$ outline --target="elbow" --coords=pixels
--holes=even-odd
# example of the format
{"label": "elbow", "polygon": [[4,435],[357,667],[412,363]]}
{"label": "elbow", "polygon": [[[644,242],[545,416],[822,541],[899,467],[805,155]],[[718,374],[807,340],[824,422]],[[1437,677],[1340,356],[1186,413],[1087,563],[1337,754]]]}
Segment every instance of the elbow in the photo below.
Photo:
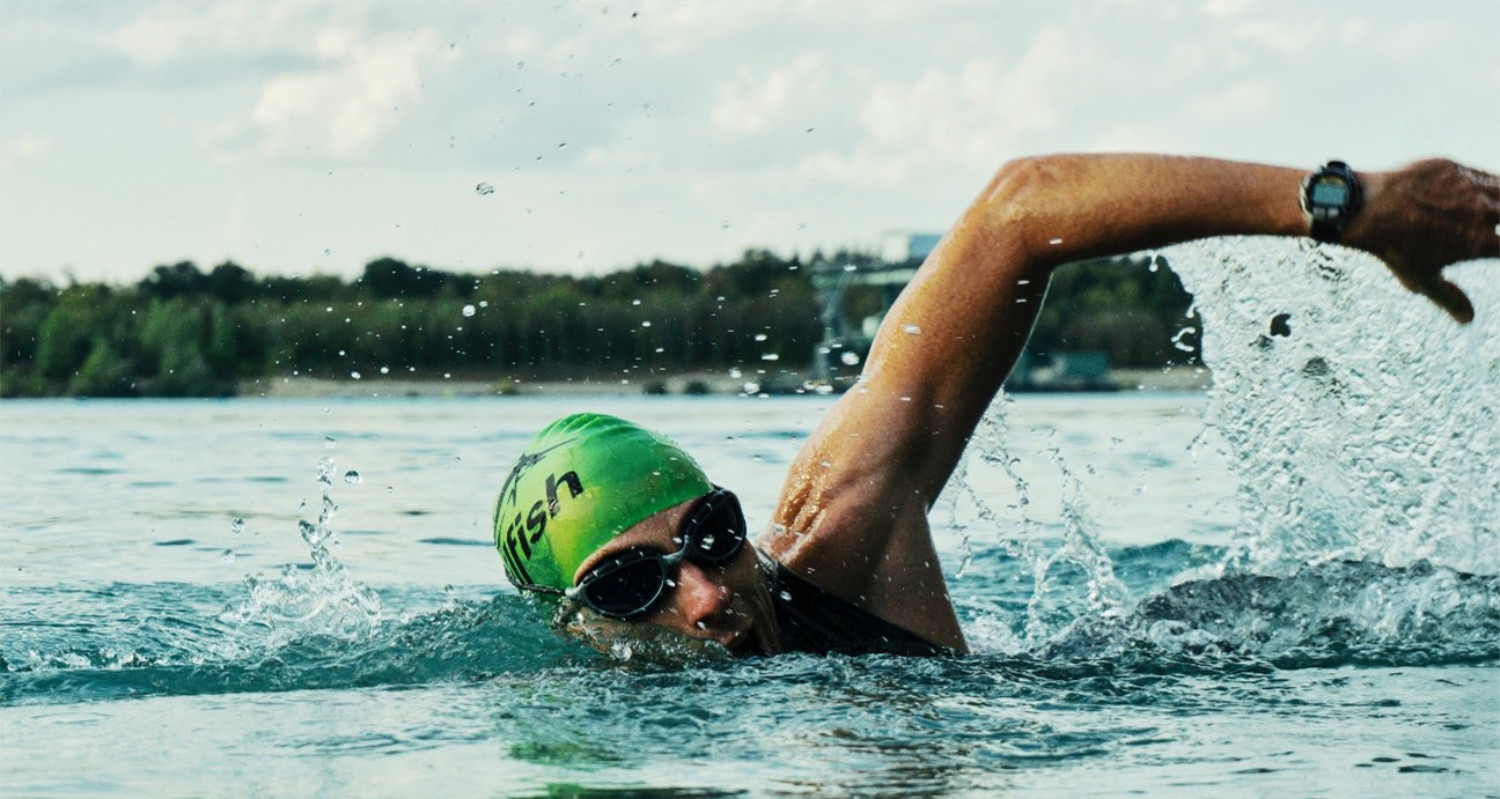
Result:
{"label": "elbow", "polygon": [[1023,194],[1026,188],[1035,184],[1046,174],[1045,162],[1049,159],[1045,156],[1031,156],[1014,159],[1005,163],[995,172],[986,188],[985,196],[987,200],[995,200],[1009,198]]}
{"label": "elbow", "polygon": [[1004,237],[1025,259],[1030,269],[1046,273],[1056,265],[1051,257],[1059,251],[1054,242],[1060,227],[1056,214],[1059,208],[1054,189],[1066,180],[1064,158],[1056,156],[1037,156],[1012,160],[1001,166],[991,178],[980,198],[978,208],[986,228],[993,231],[1004,231]]}
{"label": "elbow", "polygon": [[1003,219],[1012,223],[1034,218],[1046,204],[1044,199],[1049,189],[1065,181],[1066,156],[1034,156],[1014,159],[1001,166],[990,179],[982,196],[984,204]]}

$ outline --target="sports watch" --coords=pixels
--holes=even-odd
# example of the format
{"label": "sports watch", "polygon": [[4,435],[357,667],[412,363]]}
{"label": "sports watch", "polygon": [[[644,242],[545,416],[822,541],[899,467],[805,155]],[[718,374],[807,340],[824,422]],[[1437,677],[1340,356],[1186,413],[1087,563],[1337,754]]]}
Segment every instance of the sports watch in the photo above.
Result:
{"label": "sports watch", "polygon": [[1337,243],[1343,231],[1363,205],[1363,186],[1353,170],[1343,161],[1331,160],[1303,179],[1300,197],[1301,207],[1310,222],[1311,237],[1322,243]]}

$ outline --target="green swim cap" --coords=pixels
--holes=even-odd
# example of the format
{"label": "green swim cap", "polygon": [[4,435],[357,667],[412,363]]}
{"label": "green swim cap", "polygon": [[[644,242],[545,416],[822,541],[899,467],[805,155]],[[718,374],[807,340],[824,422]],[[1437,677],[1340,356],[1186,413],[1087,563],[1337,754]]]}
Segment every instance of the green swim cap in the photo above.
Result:
{"label": "green swim cap", "polygon": [[712,485],[696,462],[674,442],[625,420],[602,414],[573,414],[551,423],[528,445],[501,487],[493,516],[494,538],[510,581],[521,588],[562,590],[573,586],[576,570],[591,554],[620,533],[653,514],[712,491]]}

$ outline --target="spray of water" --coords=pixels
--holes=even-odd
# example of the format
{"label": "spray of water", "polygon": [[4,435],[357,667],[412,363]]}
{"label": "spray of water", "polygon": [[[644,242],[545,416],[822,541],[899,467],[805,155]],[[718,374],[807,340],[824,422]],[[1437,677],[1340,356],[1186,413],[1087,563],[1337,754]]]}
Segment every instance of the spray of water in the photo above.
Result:
{"label": "spray of water", "polygon": [[1378,262],[1354,252],[1272,239],[1211,240],[1171,249],[1169,256],[1202,317],[1203,356],[1215,379],[1203,421],[1226,441],[1238,480],[1241,523],[1228,567],[1263,573],[1288,573],[1305,564],[1347,559],[1403,566],[1424,560],[1462,572],[1500,572],[1500,363],[1500,294],[1493,280],[1478,280],[1493,263],[1450,271],[1480,309],[1474,324],[1459,326],[1425,300],[1405,292]]}
{"label": "spray of water", "polygon": [[[1083,486],[1055,445],[1046,450],[1064,488],[1060,510],[1062,541],[1058,542],[1034,511],[1028,482],[1018,471],[1022,459],[1012,454],[1006,442],[1008,397],[1002,394],[981,419],[971,440],[968,456],[961,462],[949,484],[956,495],[951,505],[950,525],[961,532],[963,557],[956,576],[962,577],[973,561],[973,535],[977,531],[986,536],[1001,532],[995,542],[1006,554],[1028,565],[1033,586],[1020,639],[996,629],[985,635],[992,645],[1007,651],[1028,650],[1047,638],[1055,629],[1049,604],[1058,590],[1055,575],[1066,564],[1084,570],[1083,610],[1106,618],[1116,616],[1129,601],[1129,591],[1114,575],[1113,564],[1096,535],[1094,523],[1088,513]],[[1011,490],[1009,496],[993,494],[983,487],[1004,486]]]}
{"label": "spray of water", "polygon": [[[1181,588],[1188,607],[1238,620],[1246,606],[1232,579],[1271,579],[1272,583],[1250,583],[1264,596],[1298,597],[1296,618],[1256,617],[1264,627],[1300,630],[1345,626],[1376,643],[1400,639],[1388,631],[1438,619],[1449,626],[1469,616],[1435,611],[1434,586],[1469,585],[1458,606],[1487,606],[1486,585],[1461,581],[1463,573],[1500,574],[1500,302],[1500,286],[1477,279],[1492,263],[1449,270],[1480,310],[1473,325],[1459,326],[1423,299],[1406,293],[1378,262],[1350,251],[1270,239],[1222,239],[1175,247],[1165,253],[1194,299],[1200,322],[1172,341],[1202,330],[1203,358],[1215,378],[1203,418],[1206,439],[1219,444],[1238,483],[1239,523],[1224,562],[1206,576],[1213,590]],[[1185,611],[1164,621],[1161,596],[1134,608],[1088,514],[1082,485],[1055,445],[1046,450],[1063,488],[1060,524],[1040,522],[1005,436],[1008,399],[1000,397],[980,424],[953,482],[953,526],[963,533],[961,576],[970,565],[975,535],[1026,565],[1034,584],[1020,638],[984,625],[989,645],[1003,650],[1078,649],[1078,642],[1226,641],[1245,631],[1209,629]],[[1340,605],[1326,586],[1345,579],[1374,586],[1374,595],[1350,591],[1351,601]],[[1054,577],[1063,565],[1081,568],[1085,579],[1060,583]],[[1399,570],[1349,573],[1345,561]],[[1060,636],[1059,606],[1075,618]],[[1418,620],[1391,626],[1391,618]]]}
{"label": "spray of water", "polygon": [[[354,579],[344,564],[329,550],[338,539],[330,522],[340,509],[330,494],[336,470],[332,456],[324,456],[316,467],[316,479],[320,494],[320,510],[315,523],[300,519],[297,526],[309,549],[312,567],[309,571],[291,563],[284,566],[278,579],[267,580],[255,575],[245,577],[249,597],[225,610],[219,620],[232,626],[232,634],[224,641],[222,655],[233,657],[256,645],[272,651],[304,637],[322,635],[345,641],[363,641],[379,631],[381,623],[381,599],[373,589]],[[346,478],[345,482],[352,485],[359,481]]]}

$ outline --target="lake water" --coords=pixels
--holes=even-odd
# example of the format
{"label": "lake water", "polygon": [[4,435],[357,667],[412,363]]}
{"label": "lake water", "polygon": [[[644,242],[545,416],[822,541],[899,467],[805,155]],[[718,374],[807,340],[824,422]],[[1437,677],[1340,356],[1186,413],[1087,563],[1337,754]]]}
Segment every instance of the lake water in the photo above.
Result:
{"label": "lake water", "polygon": [[[541,611],[506,585],[488,530],[491,496],[520,446],[547,420],[578,409],[613,411],[669,433],[742,497],[754,526],[768,519],[784,470],[831,397],[260,400],[178,402],[8,401],[0,406],[0,794],[8,796],[1086,796],[1500,796],[1500,323],[1500,289],[1481,287],[1484,265],[1457,274],[1474,295],[1481,319],[1459,330],[1361,265],[1314,259],[1310,278],[1290,281],[1261,265],[1307,264],[1308,254],[1248,242],[1233,257],[1202,248],[1173,256],[1199,300],[1216,387],[1209,395],[1026,396],[997,402],[932,520],[973,656],[947,659],[789,656],[733,662],[684,660],[643,645],[604,655],[546,631]],[[1267,319],[1289,313],[1292,336],[1268,334]]]}

